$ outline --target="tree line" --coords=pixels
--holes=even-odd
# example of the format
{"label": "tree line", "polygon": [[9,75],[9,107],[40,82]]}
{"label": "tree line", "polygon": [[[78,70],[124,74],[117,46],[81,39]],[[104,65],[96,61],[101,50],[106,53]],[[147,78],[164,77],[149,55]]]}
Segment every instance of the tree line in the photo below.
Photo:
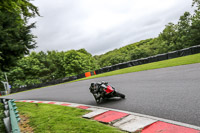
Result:
{"label": "tree line", "polygon": [[8,0],[0,2],[0,72],[0,80],[5,82],[4,74],[2,73],[6,72],[12,88],[23,87],[21,86],[32,85],[47,82],[53,80],[76,75],[95,70],[103,67],[141,58],[143,58],[172,51],[181,49],[200,44],[200,0],[193,0],[192,6],[194,9],[194,13],[185,12],[180,18],[177,24],[169,23],[165,26],[165,28],[157,37],[144,40],[131,44],[125,46],[121,48],[113,50],[101,55],[97,55],[93,56],[83,48],[84,49],[76,50],[62,51],[60,52],[56,51],[38,52],[40,53],[32,52],[30,54],[30,50],[36,47],[35,36],[31,33],[31,29],[35,27],[35,23],[29,24],[28,20],[33,17],[40,15],[37,8],[29,2],[29,0]]}
{"label": "tree line", "polygon": [[[60,79],[66,77],[82,74],[85,72],[89,71],[93,71],[98,68],[96,66],[96,60],[92,57],[93,56],[84,49],[79,49],[81,50],[70,50],[66,52],[49,51],[46,53],[42,51],[38,53],[34,52],[31,52],[31,54],[19,60],[16,65],[10,68],[9,72],[7,72],[7,74],[9,81],[13,88],[24,87],[22,86],[38,84],[51,81],[55,79]],[[3,79],[4,77],[3,73],[0,73],[1,77],[0,78]]]}

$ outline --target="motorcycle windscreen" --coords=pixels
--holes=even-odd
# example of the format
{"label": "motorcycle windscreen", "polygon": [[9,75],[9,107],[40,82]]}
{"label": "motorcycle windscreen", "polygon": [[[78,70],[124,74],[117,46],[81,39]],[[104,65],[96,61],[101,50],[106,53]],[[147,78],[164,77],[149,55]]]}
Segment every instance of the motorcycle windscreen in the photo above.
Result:
{"label": "motorcycle windscreen", "polygon": [[107,94],[113,92],[115,90],[110,86],[108,85],[105,91],[106,91]]}

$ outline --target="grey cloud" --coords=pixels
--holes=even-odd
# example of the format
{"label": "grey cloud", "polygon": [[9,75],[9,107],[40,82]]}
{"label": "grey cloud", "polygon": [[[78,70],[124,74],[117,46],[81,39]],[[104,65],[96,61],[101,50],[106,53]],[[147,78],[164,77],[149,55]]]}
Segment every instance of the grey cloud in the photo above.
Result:
{"label": "grey cloud", "polygon": [[[144,12],[133,12],[132,7],[134,2],[127,0],[124,1],[122,6],[119,6],[120,2],[114,5],[110,3],[106,4],[104,8],[103,6],[102,12],[110,11],[107,17],[112,14],[115,15],[119,15],[119,20],[114,16],[113,20],[111,19],[101,21],[96,15],[100,15],[101,11],[100,7],[94,7],[85,2],[92,2],[88,0],[83,1],[77,0],[59,0],[55,2],[51,0],[36,0],[35,2],[36,6],[39,6],[40,12],[43,17],[38,18],[34,19],[37,21],[37,29],[33,29],[33,33],[37,35],[38,48],[34,51],[42,51],[53,50],[64,51],[72,49],[77,49],[84,48],[94,55],[97,54],[101,54],[122,46],[142,40],[158,36],[159,33],[164,29],[165,25],[171,22],[176,23],[181,15],[186,11],[192,11],[191,6],[192,0],[184,0],[184,4],[182,0],[176,0],[175,4],[168,8],[163,9],[157,12],[149,11],[151,8],[147,11],[143,8]],[[98,14],[91,12],[96,8],[97,8]],[[102,5],[101,1],[97,1],[100,3],[95,4],[95,6],[99,4]],[[127,4],[126,2],[130,2],[132,4]],[[91,17],[98,18],[95,20]],[[109,22],[111,20],[114,22]],[[103,18],[105,17],[99,16]]]}

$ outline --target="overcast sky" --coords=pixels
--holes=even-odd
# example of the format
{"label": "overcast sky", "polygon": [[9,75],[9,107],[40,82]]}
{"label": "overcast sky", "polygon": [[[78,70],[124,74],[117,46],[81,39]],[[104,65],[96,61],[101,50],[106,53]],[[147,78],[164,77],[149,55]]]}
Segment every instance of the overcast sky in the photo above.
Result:
{"label": "overcast sky", "polygon": [[192,0],[34,0],[32,3],[39,8],[39,11],[42,17],[38,17],[33,20],[37,22],[37,28],[33,30],[33,34],[39,37],[36,39],[38,48],[35,49],[36,52],[49,50],[66,51],[72,49],[76,49],[85,48],[89,52],[94,55],[98,55],[123,46],[146,39],[156,37],[165,27],[169,22],[177,23],[180,16],[186,11],[190,12],[194,9],[191,8]]}

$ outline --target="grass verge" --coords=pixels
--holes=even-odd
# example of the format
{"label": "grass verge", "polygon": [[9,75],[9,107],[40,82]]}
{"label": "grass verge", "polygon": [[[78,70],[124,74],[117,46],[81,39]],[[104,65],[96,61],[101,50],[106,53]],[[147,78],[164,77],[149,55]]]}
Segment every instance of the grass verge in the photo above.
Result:
{"label": "grass verge", "polygon": [[4,125],[3,118],[5,117],[4,114],[4,106],[1,102],[0,104],[0,133],[6,133],[6,130]]}
{"label": "grass verge", "polygon": [[75,108],[57,105],[53,105],[36,103],[20,103],[20,102],[16,104],[21,115],[26,116],[30,122],[28,124],[33,128],[34,132],[35,133],[47,132],[48,133],[86,133],[90,132],[95,133],[122,133],[122,131],[108,125],[103,124],[96,121],[85,119],[81,116],[90,111]]}

